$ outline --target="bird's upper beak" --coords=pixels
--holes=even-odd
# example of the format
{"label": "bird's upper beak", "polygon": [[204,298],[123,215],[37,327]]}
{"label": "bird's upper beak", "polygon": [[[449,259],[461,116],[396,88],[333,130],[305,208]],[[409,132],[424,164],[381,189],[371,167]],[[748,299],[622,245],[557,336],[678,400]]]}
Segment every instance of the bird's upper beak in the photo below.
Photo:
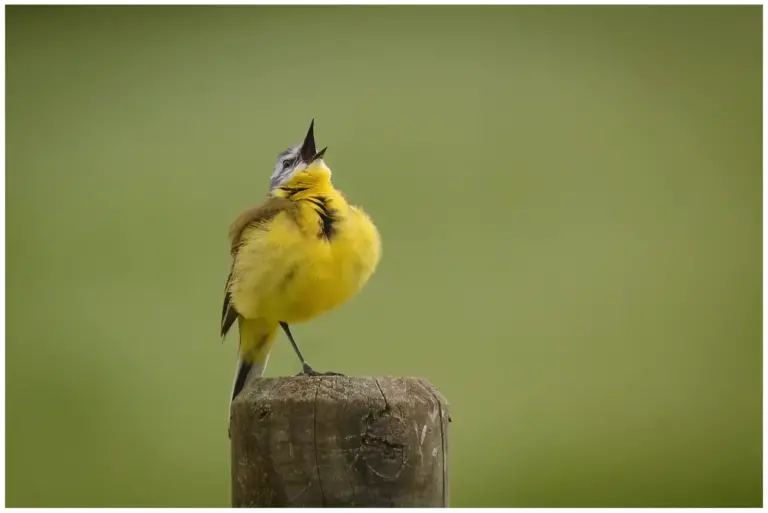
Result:
{"label": "bird's upper beak", "polygon": [[300,149],[300,157],[302,161],[308,164],[322,158],[327,148],[327,147],[317,152],[314,137],[313,126],[314,128],[314,118],[310,125],[309,129]]}

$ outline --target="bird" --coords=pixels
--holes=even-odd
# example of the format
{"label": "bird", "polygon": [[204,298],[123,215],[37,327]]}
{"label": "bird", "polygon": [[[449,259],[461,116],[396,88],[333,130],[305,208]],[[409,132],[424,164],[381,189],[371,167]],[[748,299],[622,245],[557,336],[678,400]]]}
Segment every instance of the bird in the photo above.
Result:
{"label": "bird", "polygon": [[350,204],[344,194],[332,185],[330,169],[324,159],[327,148],[316,151],[313,118],[303,141],[278,154],[270,179],[268,192],[261,204],[243,211],[231,224],[229,230],[231,265],[226,283],[221,321],[222,342],[237,320],[239,335],[238,356],[230,404],[250,381],[263,376],[276,335],[281,327],[299,359],[302,376],[341,375],[335,372],[318,372],[306,362],[290,329],[290,325],[311,320],[345,303],[360,291],[375,271],[381,258],[381,236],[371,218],[361,207]]}

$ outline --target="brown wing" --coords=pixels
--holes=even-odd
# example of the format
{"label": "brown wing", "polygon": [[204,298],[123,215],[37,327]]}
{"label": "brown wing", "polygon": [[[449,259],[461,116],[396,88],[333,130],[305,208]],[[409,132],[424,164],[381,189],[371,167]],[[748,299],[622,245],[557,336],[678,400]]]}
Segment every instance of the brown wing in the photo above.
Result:
{"label": "brown wing", "polygon": [[238,216],[231,225],[229,231],[231,247],[231,253],[233,257],[236,255],[244,230],[250,226],[261,225],[269,221],[282,211],[289,212],[292,216],[296,212],[297,206],[293,201],[280,197],[269,197],[265,202],[260,205],[247,210]]}
{"label": "brown wing", "polygon": [[225,295],[224,299],[221,323],[221,337],[224,338],[238,316],[238,312],[236,311],[232,302],[229,290],[232,277],[232,269],[231,269],[228,276],[225,288]]}
{"label": "brown wing", "polygon": [[[238,216],[231,225],[229,230],[231,254],[233,258],[233,266],[241,241],[242,235],[246,228],[265,224],[281,212],[285,211],[294,216],[296,209],[296,204],[288,199],[277,197],[270,197],[260,205],[247,210]],[[235,308],[231,298],[230,285],[233,278],[233,268],[231,268],[226,283],[221,322],[221,334],[222,340],[239,315]]]}

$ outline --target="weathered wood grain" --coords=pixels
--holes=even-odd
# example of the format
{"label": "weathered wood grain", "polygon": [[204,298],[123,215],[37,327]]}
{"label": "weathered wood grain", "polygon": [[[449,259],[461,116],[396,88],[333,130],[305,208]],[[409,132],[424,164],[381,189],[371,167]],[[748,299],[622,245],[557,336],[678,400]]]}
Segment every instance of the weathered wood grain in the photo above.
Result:
{"label": "weathered wood grain", "polygon": [[358,378],[323,376],[268,378],[254,381],[233,403],[230,429],[232,453],[232,504],[237,507],[445,507],[449,506],[448,458],[448,405],[437,390],[425,380],[414,378]]}

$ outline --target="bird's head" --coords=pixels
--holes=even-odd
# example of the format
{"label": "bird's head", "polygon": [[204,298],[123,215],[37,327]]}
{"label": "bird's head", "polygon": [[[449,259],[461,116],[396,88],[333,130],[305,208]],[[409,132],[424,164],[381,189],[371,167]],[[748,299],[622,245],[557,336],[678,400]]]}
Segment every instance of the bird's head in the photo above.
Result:
{"label": "bird's head", "polygon": [[331,170],[323,163],[323,156],[328,147],[317,152],[313,133],[314,121],[313,119],[302,143],[292,146],[278,155],[270,181],[270,191],[298,179],[302,181],[310,181],[330,178]]}

